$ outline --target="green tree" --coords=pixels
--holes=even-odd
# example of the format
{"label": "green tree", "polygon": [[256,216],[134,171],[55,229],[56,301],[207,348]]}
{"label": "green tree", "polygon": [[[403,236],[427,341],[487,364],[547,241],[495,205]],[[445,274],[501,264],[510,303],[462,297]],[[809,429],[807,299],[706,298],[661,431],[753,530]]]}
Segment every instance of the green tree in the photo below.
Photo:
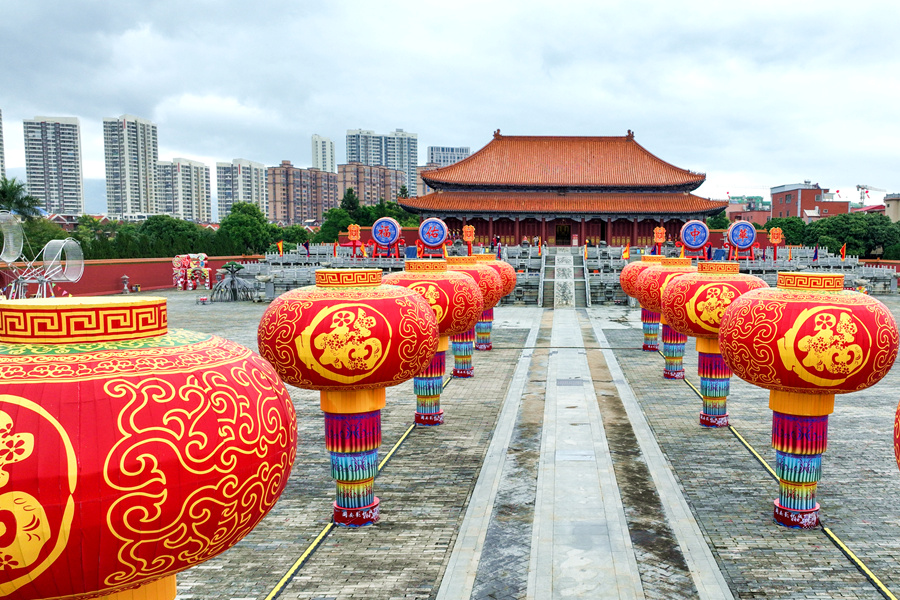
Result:
{"label": "green tree", "polygon": [[765,226],[767,230],[777,227],[782,228],[785,244],[796,245],[805,243],[806,224],[800,217],[781,217],[779,218],[773,218],[768,221]]}
{"label": "green tree", "polygon": [[344,195],[341,200],[340,204],[340,208],[352,216],[360,209],[360,202],[359,198],[352,187],[346,190]]}
{"label": "green tree", "polygon": [[342,208],[334,208],[327,211],[324,216],[324,221],[318,232],[313,237],[313,241],[319,243],[329,243],[337,241],[339,236],[340,231],[346,231],[349,225],[354,222],[348,212]]}
{"label": "green tree", "polygon": [[900,242],[900,230],[887,216],[875,213],[848,213],[817,220],[807,225],[805,243],[811,246],[816,245],[828,247],[830,252],[835,241],[838,249],[846,242],[848,255],[871,257],[876,249],[886,249]]}
{"label": "green tree", "polygon": [[405,199],[410,197],[409,192],[405,184],[400,187],[397,198],[403,198]]}
{"label": "green tree", "polygon": [[34,218],[23,222],[23,231],[25,238],[25,242],[23,246],[23,253],[28,260],[34,259],[48,241],[55,239],[65,239],[70,235],[58,225],[44,218]]}
{"label": "green tree", "polygon": [[5,210],[17,215],[22,219],[26,221],[37,218],[40,214],[41,200],[28,194],[24,183],[19,181],[15,178],[9,179],[4,176],[0,178],[0,210]]}
{"label": "green tree", "polygon": [[154,215],[147,218],[138,228],[138,233],[146,237],[152,250],[151,256],[172,256],[183,254],[205,252],[199,242],[201,235],[202,228],[195,223],[175,218],[168,215]]}
{"label": "green tree", "polygon": [[235,203],[232,207],[231,213],[221,222],[219,231],[231,239],[239,253],[257,253],[262,252],[270,245],[270,232],[266,218],[256,204],[250,203]]}
{"label": "green tree", "polygon": [[283,241],[294,244],[302,244],[310,239],[309,231],[303,225],[293,225],[282,229]]}
{"label": "green tree", "polygon": [[707,226],[711,229],[726,229],[729,227],[730,223],[724,211],[712,216],[707,218],[706,221]]}

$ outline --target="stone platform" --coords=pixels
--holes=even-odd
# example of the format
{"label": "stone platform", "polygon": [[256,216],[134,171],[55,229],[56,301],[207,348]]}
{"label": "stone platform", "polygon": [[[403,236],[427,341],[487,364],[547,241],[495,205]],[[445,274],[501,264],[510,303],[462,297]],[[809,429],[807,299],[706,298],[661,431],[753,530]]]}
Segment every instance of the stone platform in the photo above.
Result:
{"label": "stone platform", "polygon": [[[699,427],[700,400],[684,381],[663,380],[661,355],[642,352],[639,310],[598,305],[588,309],[496,308],[493,352],[475,352],[475,378],[451,380],[442,398],[446,425],[413,429],[378,476],[375,489],[382,502],[382,522],[357,530],[333,528],[288,582],[278,584],[328,523],[333,495],[317,393],[289,388],[298,413],[298,456],[286,490],[276,507],[250,536],[222,556],[178,575],[178,598],[241,600],[279,598],[311,600],[339,599],[690,598],[877,598],[884,596],[821,530],[787,530],[771,522],[777,484],[731,430]],[[836,399],[819,493],[822,521],[894,594],[900,593],[900,476],[894,460],[891,438],[900,382],[900,367],[873,389]],[[170,326],[218,333],[255,349],[256,325],[266,306],[247,303],[196,305],[192,292],[168,292]],[[772,466],[767,392],[734,379],[728,405],[732,426]],[[383,417],[382,458],[413,423],[415,400],[410,382],[389,390]],[[684,362],[688,380],[696,384],[697,355],[690,341]],[[886,300],[897,315],[900,303],[890,296]]]}

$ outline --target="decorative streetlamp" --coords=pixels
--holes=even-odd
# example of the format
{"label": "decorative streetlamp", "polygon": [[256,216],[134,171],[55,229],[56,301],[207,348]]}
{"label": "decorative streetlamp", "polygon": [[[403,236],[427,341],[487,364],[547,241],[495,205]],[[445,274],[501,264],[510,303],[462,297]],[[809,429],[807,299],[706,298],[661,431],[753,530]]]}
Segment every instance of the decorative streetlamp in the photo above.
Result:
{"label": "decorative streetlamp", "polygon": [[750,275],[740,274],[738,262],[713,262],[703,261],[698,264],[696,272],[676,276],[668,282],[662,296],[662,313],[666,323],[675,331],[695,338],[699,361],[698,370],[703,407],[700,416],[700,424],[707,427],[728,427],[728,417],[726,402],[729,391],[731,372],[720,353],[718,335],[720,321],[726,309],[735,299],[752,290],[769,286],[761,279]]}
{"label": "decorative streetlamp", "polygon": [[360,236],[361,238],[360,226],[357,224],[350,224],[348,227],[348,238],[351,244],[352,248],[352,255],[355,259],[356,253],[356,249],[359,244]]}
{"label": "decorative streetlamp", "polygon": [[780,492],[774,503],[774,520],[787,527],[808,529],[818,525],[817,483],[821,476],[821,458],[827,447],[828,415],[834,411],[834,395],[862,390],[875,384],[887,374],[895,360],[898,348],[898,330],[892,314],[881,302],[867,295],[843,290],[843,275],[802,272],[778,273],[778,287],[753,290],[736,299],[725,312],[720,324],[719,341],[723,358],[735,374],[753,384],[770,390],[769,406],[773,411],[772,434]]}
{"label": "decorative streetlamp", "polygon": [[316,273],[316,285],[292,290],[278,297],[264,313],[258,329],[258,343],[262,355],[271,362],[284,381],[301,388],[320,391],[320,405],[325,415],[326,448],[330,452],[332,473],[337,489],[333,516],[335,525],[360,526],[377,522],[380,515],[379,500],[374,494],[374,480],[377,470],[377,450],[381,442],[381,410],[385,405],[385,388],[401,383],[421,373],[430,363],[438,347],[438,328],[435,313],[418,292],[395,285],[382,285],[381,269],[318,269]]}
{"label": "decorative streetlamp", "polygon": [[663,226],[658,226],[654,228],[654,240],[656,247],[656,254],[661,255],[662,253],[662,244],[666,242],[666,230]]}
{"label": "decorative streetlamp", "polygon": [[[640,261],[632,262],[626,265],[620,273],[620,284],[624,292],[629,296],[638,299],[637,280],[640,274],[646,269],[653,265],[661,264],[663,257],[659,255],[643,255]],[[649,310],[641,303],[641,318],[644,340],[642,350],[649,352],[654,352],[658,350],[658,340],[660,316],[659,312]]]}
{"label": "decorative streetlamp", "polygon": [[269,363],[245,347],[216,336],[168,328],[165,298],[132,296],[125,298],[54,298],[0,302],[0,563],[0,595],[9,600],[60,598],[79,600],[90,598],[172,600],[176,594],[175,574],[226,551],[250,532],[270,510],[285,487],[296,452],[296,418],[289,394]]}
{"label": "decorative streetlamp", "polygon": [[[447,257],[447,261],[449,270],[465,273],[473,278],[478,285],[483,297],[483,311],[491,311],[502,296],[502,281],[496,270],[488,265],[478,263],[475,256],[461,256],[459,257]],[[476,327],[468,331],[451,337],[452,349],[455,361],[453,373],[454,377],[466,378],[474,375],[472,360],[473,349],[476,336]]]}
{"label": "decorative streetlamp", "polygon": [[[474,255],[478,264],[490,266],[497,272],[501,279],[501,299],[514,291],[516,284],[516,273],[512,265],[502,260],[497,260],[493,254]],[[493,307],[484,311],[476,326],[476,334],[475,349],[482,351],[488,351],[492,349],[491,335],[493,319]]]}
{"label": "decorative streetlamp", "polygon": [[[662,295],[668,282],[673,278],[679,275],[696,271],[696,267],[692,267],[690,258],[664,258],[660,264],[651,266],[639,274],[636,285],[638,293],[638,298],[641,304],[656,313],[662,313]],[[662,331],[663,353],[665,364],[663,376],[668,379],[684,379],[683,359],[685,344],[687,340],[687,336],[671,328],[667,323],[665,318],[661,318]]]}
{"label": "decorative streetlamp", "polygon": [[468,255],[472,255],[472,245],[475,239],[475,230],[474,226],[470,225],[465,225],[462,229],[463,235],[463,239],[467,245],[467,251]]}
{"label": "decorative streetlamp", "polygon": [[773,260],[777,260],[777,251],[778,247],[783,241],[783,231],[780,227],[775,227],[770,229],[768,233],[769,237],[769,241],[773,246]]}
{"label": "decorative streetlamp", "polygon": [[474,327],[482,313],[483,303],[480,289],[472,277],[464,273],[448,270],[446,260],[407,260],[403,272],[392,273],[383,277],[383,284],[403,286],[419,293],[435,312],[440,337],[437,351],[428,367],[414,378],[414,391],[417,397],[415,420],[416,425],[441,425],[444,421],[440,400],[445,370],[445,354],[449,347],[450,336],[466,332]]}

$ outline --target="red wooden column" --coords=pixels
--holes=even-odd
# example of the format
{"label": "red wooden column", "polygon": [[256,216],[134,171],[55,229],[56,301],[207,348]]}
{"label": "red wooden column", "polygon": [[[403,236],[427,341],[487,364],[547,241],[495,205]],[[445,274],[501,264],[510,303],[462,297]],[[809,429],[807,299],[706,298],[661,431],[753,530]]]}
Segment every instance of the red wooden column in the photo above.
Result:
{"label": "red wooden column", "polygon": [[547,241],[546,228],[546,217],[542,217],[541,220],[541,240],[543,244]]}
{"label": "red wooden column", "polygon": [[488,223],[489,227],[488,234],[489,239],[488,242],[489,244],[493,243],[494,235],[494,226],[493,228],[494,222],[493,218],[492,216],[488,218]]}
{"label": "red wooden column", "polygon": [[634,218],[632,221],[631,245],[637,245],[638,235],[638,219]]}
{"label": "red wooden column", "polygon": [[581,245],[585,245],[587,243],[586,234],[586,221],[584,217],[581,218],[580,233],[580,237],[579,241]]}
{"label": "red wooden column", "polygon": [[521,240],[520,237],[520,221],[519,217],[515,217],[514,238],[514,245],[519,244]]}

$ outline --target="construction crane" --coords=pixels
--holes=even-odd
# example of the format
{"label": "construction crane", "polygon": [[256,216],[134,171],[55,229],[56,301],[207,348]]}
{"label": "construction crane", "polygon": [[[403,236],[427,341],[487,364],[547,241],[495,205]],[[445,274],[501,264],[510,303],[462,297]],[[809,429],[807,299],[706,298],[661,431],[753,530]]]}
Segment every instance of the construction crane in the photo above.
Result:
{"label": "construction crane", "polygon": [[864,184],[856,185],[856,189],[860,192],[860,201],[864,202],[869,197],[868,193],[870,190],[873,191],[886,192],[887,190],[880,188],[875,187]]}

